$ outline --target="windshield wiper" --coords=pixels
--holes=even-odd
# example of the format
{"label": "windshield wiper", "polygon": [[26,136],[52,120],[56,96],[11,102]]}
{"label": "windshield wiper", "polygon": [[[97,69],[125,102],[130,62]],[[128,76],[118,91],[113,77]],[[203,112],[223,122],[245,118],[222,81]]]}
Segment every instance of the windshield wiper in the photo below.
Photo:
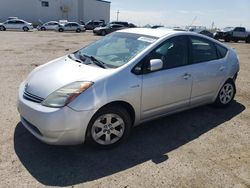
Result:
{"label": "windshield wiper", "polygon": [[74,56],[75,57],[71,56],[74,54],[69,54],[68,57],[73,60],[79,63],[83,63],[84,62],[80,59],[78,59]]}
{"label": "windshield wiper", "polygon": [[80,55],[80,59],[84,61],[84,58],[86,61],[86,57],[90,59],[93,63],[102,68],[106,69],[107,67],[105,63],[97,59],[93,56],[91,56],[84,54],[85,55]]}

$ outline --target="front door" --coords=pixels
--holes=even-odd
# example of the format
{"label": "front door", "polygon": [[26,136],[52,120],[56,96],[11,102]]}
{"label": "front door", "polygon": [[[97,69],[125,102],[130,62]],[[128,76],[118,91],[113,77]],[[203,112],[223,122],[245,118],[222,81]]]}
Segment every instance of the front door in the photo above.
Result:
{"label": "front door", "polygon": [[154,117],[163,115],[167,113],[175,111],[189,106],[192,84],[192,76],[189,71],[188,58],[188,38],[185,36],[177,36],[169,39],[157,48],[151,52],[149,56],[144,60],[147,65],[151,59],[161,59],[163,62],[163,67],[161,70],[154,72],[147,71],[143,76],[142,92],[141,103],[141,116],[142,120]]}

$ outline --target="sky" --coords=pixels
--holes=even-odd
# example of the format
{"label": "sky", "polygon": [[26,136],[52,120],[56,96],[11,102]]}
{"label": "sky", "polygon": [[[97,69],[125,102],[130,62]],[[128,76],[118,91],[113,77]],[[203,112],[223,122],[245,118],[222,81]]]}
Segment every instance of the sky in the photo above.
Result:
{"label": "sky", "polygon": [[148,1],[144,0],[111,0],[111,20],[113,21],[117,19],[117,10],[119,10],[119,20],[131,22],[137,25],[142,26],[147,24],[156,25],[163,25],[171,27],[183,27],[192,24],[198,26],[206,26],[207,28],[211,28],[213,22],[214,23],[214,27],[221,28],[228,26],[243,26],[250,29],[250,0],[205,0],[152,0]]}

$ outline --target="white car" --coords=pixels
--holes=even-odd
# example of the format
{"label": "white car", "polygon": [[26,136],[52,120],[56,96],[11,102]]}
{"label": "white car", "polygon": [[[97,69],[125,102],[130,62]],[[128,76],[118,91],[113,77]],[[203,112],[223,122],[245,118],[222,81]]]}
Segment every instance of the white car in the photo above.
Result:
{"label": "white car", "polygon": [[59,24],[57,21],[51,21],[46,23],[45,23],[42,25],[37,27],[37,29],[42,31],[51,30],[56,30],[58,28]]}
{"label": "white car", "polygon": [[58,28],[56,29],[60,32],[69,31],[74,31],[79,33],[80,32],[86,31],[85,27],[83,26],[85,25],[80,25],[79,23],[75,22],[68,22],[64,24],[59,24]]}
{"label": "white car", "polygon": [[[232,102],[236,93],[235,81],[239,70],[239,63],[236,52],[220,42],[208,37],[194,33],[162,29],[153,29],[137,28],[117,31],[71,54],[52,61],[35,69],[19,87],[18,110],[20,114],[22,124],[35,136],[46,143],[60,145],[78,144],[87,141],[99,147],[108,148],[116,145],[126,138],[133,127],[147,121],[202,105],[214,103],[217,107],[226,107]],[[218,111],[214,113],[224,113],[224,111]]]}
{"label": "white car", "polygon": [[27,32],[28,31],[33,29],[33,27],[32,23],[30,23],[20,19],[11,19],[13,20],[8,20],[3,23],[0,23],[0,31],[13,30],[22,30]]}

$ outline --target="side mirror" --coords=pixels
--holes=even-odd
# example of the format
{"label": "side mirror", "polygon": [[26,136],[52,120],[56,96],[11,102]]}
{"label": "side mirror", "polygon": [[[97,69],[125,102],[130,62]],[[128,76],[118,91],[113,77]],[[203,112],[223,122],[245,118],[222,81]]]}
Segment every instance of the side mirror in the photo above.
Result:
{"label": "side mirror", "polygon": [[161,59],[151,59],[150,62],[149,69],[151,72],[159,70],[163,68],[163,63]]}

